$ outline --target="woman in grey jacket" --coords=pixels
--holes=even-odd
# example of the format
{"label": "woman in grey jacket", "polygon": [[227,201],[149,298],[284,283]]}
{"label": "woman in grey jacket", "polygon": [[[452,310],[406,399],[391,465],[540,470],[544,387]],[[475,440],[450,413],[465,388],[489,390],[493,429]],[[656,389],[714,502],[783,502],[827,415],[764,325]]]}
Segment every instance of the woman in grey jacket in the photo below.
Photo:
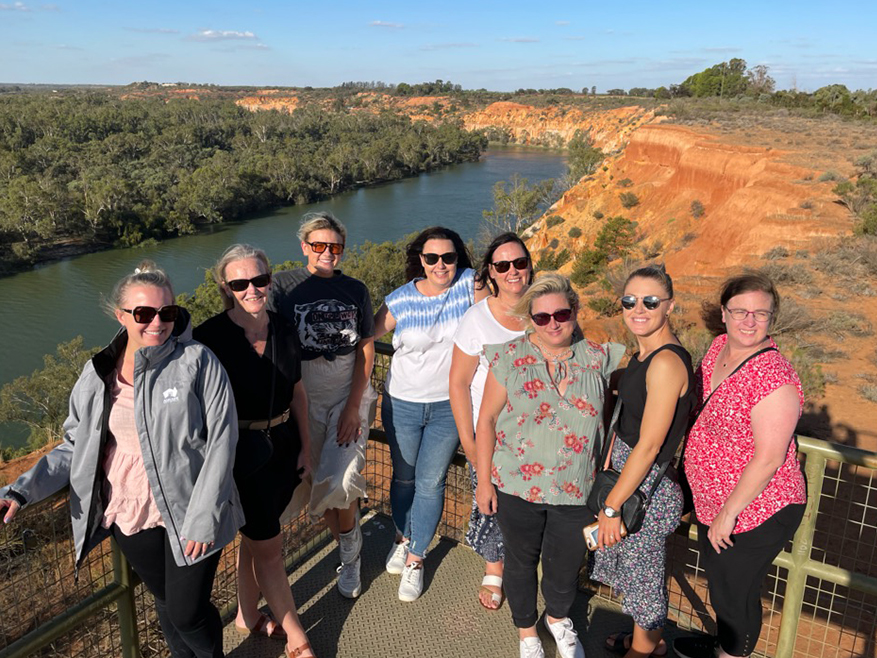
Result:
{"label": "woman in grey jacket", "polygon": [[147,261],[117,283],[107,307],[122,326],[112,342],[87,363],[71,394],[64,441],[8,487],[0,489],[0,513],[7,524],[23,506],[42,500],[68,485],[77,568],[92,548],[111,534],[154,597],[161,626],[174,658],[214,658],[223,656],[220,616],[209,598],[222,547],[231,541],[244,520],[231,473],[238,434],[233,394],[224,370],[212,352],[192,339],[188,312],[174,305],[174,294],[166,274]]}

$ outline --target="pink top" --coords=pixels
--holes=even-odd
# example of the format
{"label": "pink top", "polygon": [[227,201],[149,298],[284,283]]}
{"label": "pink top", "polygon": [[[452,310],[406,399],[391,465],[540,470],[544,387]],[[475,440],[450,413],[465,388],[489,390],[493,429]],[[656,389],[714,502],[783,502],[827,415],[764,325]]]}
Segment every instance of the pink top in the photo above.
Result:
{"label": "pink top", "polygon": [[[693,495],[697,520],[709,526],[737,484],[742,472],[754,455],[755,444],[751,424],[751,410],[763,399],[784,385],[791,384],[797,388],[802,411],[804,398],[800,380],[791,363],[776,350],[755,357],[721,383],[691,429],[685,451],[686,473]],[[796,456],[797,441],[791,441],[784,462],[762,492],[739,515],[733,533],[746,532],[760,525],[788,504],[806,503],[806,484]],[[696,374],[701,389],[700,405],[709,396],[712,376],[718,354],[728,340],[724,333],[714,340]],[[777,347],[771,338],[770,346]]]}
{"label": "pink top", "polygon": [[107,529],[115,523],[124,535],[131,535],[143,530],[164,525],[148,482],[135,423],[133,386],[122,381],[116,374],[111,397],[111,408],[109,418],[109,435],[104,456],[104,474],[103,493],[106,504],[102,524]]}

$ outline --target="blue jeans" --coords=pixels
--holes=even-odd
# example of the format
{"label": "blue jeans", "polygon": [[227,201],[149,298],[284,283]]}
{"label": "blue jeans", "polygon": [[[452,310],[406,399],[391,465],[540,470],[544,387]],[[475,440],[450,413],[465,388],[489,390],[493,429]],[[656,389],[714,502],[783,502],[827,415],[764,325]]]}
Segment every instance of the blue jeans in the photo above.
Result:
{"label": "blue jeans", "polygon": [[409,552],[422,559],[434,536],[443,511],[447,470],[460,443],[449,400],[429,403],[410,402],[394,398],[385,392],[382,403],[382,420],[389,442],[393,466],[390,498],[394,523],[404,537],[410,539]]}

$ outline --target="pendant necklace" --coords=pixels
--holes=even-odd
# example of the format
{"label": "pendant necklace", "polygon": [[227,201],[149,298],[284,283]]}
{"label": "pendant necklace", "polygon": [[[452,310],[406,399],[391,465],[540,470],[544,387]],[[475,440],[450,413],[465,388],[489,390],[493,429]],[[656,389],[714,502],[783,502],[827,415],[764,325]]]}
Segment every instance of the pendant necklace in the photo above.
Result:
{"label": "pendant necklace", "polygon": [[558,354],[551,354],[547,349],[537,335],[537,345],[544,358],[552,363],[555,369],[554,374],[551,378],[556,387],[566,378],[568,372],[567,361],[574,355],[570,346],[566,348]]}

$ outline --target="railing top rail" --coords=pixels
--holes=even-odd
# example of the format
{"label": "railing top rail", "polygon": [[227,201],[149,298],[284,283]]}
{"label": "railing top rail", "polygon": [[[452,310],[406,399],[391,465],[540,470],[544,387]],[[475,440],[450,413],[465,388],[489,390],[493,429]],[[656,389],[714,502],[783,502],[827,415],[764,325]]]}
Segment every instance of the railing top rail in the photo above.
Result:
{"label": "railing top rail", "polygon": [[804,436],[798,436],[799,451],[805,454],[817,454],[827,459],[877,470],[877,453],[863,449]]}

